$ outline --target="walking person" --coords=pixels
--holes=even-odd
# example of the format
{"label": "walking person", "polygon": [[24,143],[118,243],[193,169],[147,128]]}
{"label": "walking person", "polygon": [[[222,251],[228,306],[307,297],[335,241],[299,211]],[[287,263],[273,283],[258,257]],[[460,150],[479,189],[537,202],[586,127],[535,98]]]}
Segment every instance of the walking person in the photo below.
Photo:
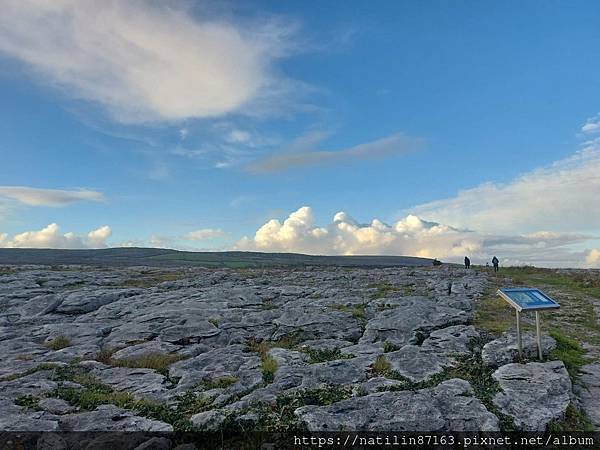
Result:
{"label": "walking person", "polygon": [[470,260],[466,255],[464,259],[465,268],[468,269],[470,268]]}
{"label": "walking person", "polygon": [[493,268],[494,268],[494,272],[498,272],[499,268],[499,261],[497,257],[495,255],[492,260]]}

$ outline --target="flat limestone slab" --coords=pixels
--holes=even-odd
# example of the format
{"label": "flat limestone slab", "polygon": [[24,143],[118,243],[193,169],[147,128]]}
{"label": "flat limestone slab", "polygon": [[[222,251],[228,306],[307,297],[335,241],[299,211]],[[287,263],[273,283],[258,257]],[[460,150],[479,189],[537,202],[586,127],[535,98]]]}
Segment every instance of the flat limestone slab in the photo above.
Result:
{"label": "flat limestone slab", "polygon": [[512,364],[504,365],[494,372],[493,378],[499,382],[502,391],[494,397],[493,402],[503,413],[513,418],[516,426],[520,429],[526,431],[545,431],[546,427],[549,422],[563,418],[571,399],[571,381],[567,371],[562,361],[552,361],[544,363]]}
{"label": "flat limestone slab", "polygon": [[342,401],[326,407],[312,406],[305,406],[297,409],[294,413],[306,423],[310,431],[362,430],[371,431],[387,430],[408,431],[439,431],[443,430],[464,431],[497,431],[499,426],[497,417],[488,411],[482,403],[474,396],[470,385],[466,380],[453,379],[444,382],[434,388],[412,391],[381,392]]}

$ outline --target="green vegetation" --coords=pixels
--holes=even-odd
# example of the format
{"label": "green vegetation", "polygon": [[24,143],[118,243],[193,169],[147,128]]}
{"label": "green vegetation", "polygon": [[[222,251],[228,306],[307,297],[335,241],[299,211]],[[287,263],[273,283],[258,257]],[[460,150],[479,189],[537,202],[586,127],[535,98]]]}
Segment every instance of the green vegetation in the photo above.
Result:
{"label": "green vegetation", "polygon": [[66,369],[59,374],[60,378],[75,382],[83,386],[83,389],[66,388],[61,385],[47,395],[51,397],[60,398],[84,410],[92,410],[103,404],[111,404],[124,409],[131,410],[140,415],[162,421],[170,424],[178,431],[194,431],[195,427],[188,417],[207,407],[210,402],[201,402],[191,393],[176,398],[176,404],[173,408],[145,399],[137,400],[129,393],[116,391],[100,382],[94,377],[84,373],[78,374]]}
{"label": "green vegetation", "polygon": [[221,389],[226,388],[234,384],[238,381],[237,377],[229,375],[205,381],[202,384],[205,389],[215,389],[219,388]]}
{"label": "green vegetation", "polygon": [[71,346],[71,342],[69,338],[63,335],[59,335],[52,340],[46,343],[45,346],[50,349],[56,351]]}
{"label": "green vegetation", "polygon": [[500,334],[511,329],[515,323],[515,317],[514,310],[502,299],[497,296],[495,288],[479,301],[479,307],[476,312],[473,323],[476,328],[495,334]]}
{"label": "green vegetation", "polygon": [[111,359],[112,365],[120,367],[137,368],[144,368],[153,369],[160,373],[164,374],[168,371],[168,367],[175,362],[184,359],[184,356],[176,354],[166,354],[156,353],[140,357],[125,359]]}
{"label": "green vegetation", "polygon": [[39,405],[39,398],[32,395],[24,395],[16,398],[14,402],[17,405],[22,407],[27,410],[33,410],[35,411],[40,410]]}
{"label": "green vegetation", "polygon": [[[496,275],[488,269],[492,283],[488,296],[481,301],[473,324],[478,328],[496,335],[514,327],[515,319],[514,310],[496,295],[496,291],[499,287],[512,285],[536,287],[542,289],[557,300],[561,304],[561,309],[542,315],[542,332],[553,337],[557,343],[557,348],[550,353],[550,358],[562,360],[572,380],[576,379],[582,366],[593,361],[586,354],[582,344],[586,342],[600,346],[600,327],[593,302],[600,299],[600,273],[582,270],[546,269],[527,266],[502,268]],[[592,427],[591,423],[584,413],[573,404],[568,407],[565,417],[561,420],[552,422],[547,429],[552,432],[575,431],[589,431]],[[533,330],[534,326],[526,322],[523,317],[521,324],[524,330]]]}
{"label": "green vegetation", "polygon": [[[326,406],[352,397],[352,388],[339,385],[327,385],[320,388],[312,389],[298,390],[288,394],[282,394],[278,395],[275,405],[259,405],[254,408],[259,417],[255,428],[268,432],[305,431],[305,425],[295,416],[294,412],[297,408],[308,405]],[[231,419],[229,426],[235,427],[235,421]]]}
{"label": "green vegetation", "polygon": [[[480,303],[473,324],[479,329],[495,334],[514,328],[515,321],[514,310],[495,294],[499,287],[513,285],[538,287],[557,299],[561,305],[560,309],[542,315],[542,332],[556,338],[558,347],[550,356],[564,362],[572,378],[576,378],[579,367],[588,362],[581,344],[585,342],[600,345],[600,327],[594,307],[594,300],[600,299],[600,274],[588,271],[538,268],[528,266],[503,268],[497,274],[491,273],[492,285],[488,294]],[[526,323],[526,313],[521,322],[525,331],[534,329],[533,325]]]}
{"label": "green vegetation", "polygon": [[351,313],[353,317],[362,320],[366,320],[366,314],[365,310],[366,308],[366,304],[351,305],[351,306],[340,304],[332,304],[330,307],[337,310]]}
{"label": "green vegetation", "polygon": [[95,358],[95,360],[104,364],[109,365],[111,364],[112,356],[114,352],[114,350],[110,350],[105,348],[106,349],[101,349],[97,354]]}
{"label": "green vegetation", "polygon": [[17,270],[14,268],[4,266],[0,266],[0,276],[7,275],[12,275],[17,273]]}
{"label": "green vegetation", "polygon": [[585,357],[585,351],[577,341],[569,337],[559,329],[554,329],[550,331],[550,335],[556,340],[557,345],[556,349],[552,351],[551,358],[562,360],[572,379],[576,378],[580,369],[587,361]]}
{"label": "green vegetation", "polygon": [[209,318],[208,321],[210,323],[216,327],[218,328],[219,324],[219,323],[218,319],[214,318]]}
{"label": "green vegetation", "polygon": [[396,351],[400,349],[400,346],[399,346],[388,341],[386,341],[385,340],[383,350],[384,348],[384,353],[387,353]]}
{"label": "green vegetation", "polygon": [[268,341],[264,340],[260,342],[253,338],[249,340],[248,345],[249,351],[257,352],[261,360],[261,367],[263,375],[263,380],[267,383],[272,383],[276,372],[278,368],[278,363],[273,357],[268,354],[269,350],[274,347],[291,348],[295,346],[297,341],[292,337],[285,337],[278,341]]}
{"label": "green vegetation", "polygon": [[587,416],[572,403],[567,408],[564,419],[554,421],[548,424],[548,431],[552,433],[561,433],[577,431],[582,432],[591,432],[595,430],[593,424]]}
{"label": "green vegetation", "polygon": [[376,283],[368,286],[371,288],[375,288],[376,290],[371,297],[373,299],[385,298],[390,296],[401,291],[401,289],[389,283]]}
{"label": "green vegetation", "polygon": [[0,382],[8,381],[12,381],[37,372],[43,370],[52,370],[61,366],[54,363],[42,363],[23,372],[16,373],[0,377]]}
{"label": "green vegetation", "polygon": [[278,363],[274,358],[269,355],[261,356],[261,365],[263,376],[263,380],[267,383],[273,383],[275,374],[278,368]]}
{"label": "green vegetation", "polygon": [[341,352],[339,348],[331,349],[322,349],[300,348],[300,350],[308,354],[310,358],[309,361],[310,364],[321,363],[329,361],[344,359],[351,359],[355,357],[354,355],[350,354],[345,354]]}
{"label": "green vegetation", "polygon": [[171,364],[180,360],[185,359],[185,356],[177,354],[172,354],[156,353],[134,358],[120,359],[113,359],[114,350],[102,349],[96,356],[96,360],[105,364],[117,367],[138,368],[146,368],[153,369],[164,375],[168,374],[168,369]]}
{"label": "green vegetation", "polygon": [[386,376],[390,374],[391,368],[391,364],[384,355],[380,355],[373,364],[371,368],[371,373],[375,376]]}

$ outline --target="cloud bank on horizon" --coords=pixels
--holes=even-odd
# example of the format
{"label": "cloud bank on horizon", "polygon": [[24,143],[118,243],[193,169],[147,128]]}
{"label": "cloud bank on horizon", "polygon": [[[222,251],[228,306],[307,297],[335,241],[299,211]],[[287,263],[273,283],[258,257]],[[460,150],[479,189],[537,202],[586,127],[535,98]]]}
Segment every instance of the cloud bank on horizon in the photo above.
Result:
{"label": "cloud bank on horizon", "polygon": [[6,233],[0,234],[0,248],[43,248],[66,249],[103,248],[107,247],[107,240],[112,235],[112,231],[110,227],[105,225],[89,232],[84,236],[80,236],[70,232],[62,234],[58,224],[53,223],[40,230],[36,231],[29,231],[17,234],[10,241]]}
{"label": "cloud bank on horizon", "polygon": [[[293,212],[283,221],[272,219],[259,228],[253,236],[240,239],[231,248],[241,250],[339,255],[409,255],[458,261],[466,254],[479,261],[489,260],[492,254],[500,253],[504,264],[536,264],[577,267],[600,267],[600,248],[572,248],[600,238],[594,233],[600,220],[600,208],[589,207],[598,204],[600,196],[600,149],[596,143],[589,144],[569,158],[520,176],[503,186],[489,183],[458,193],[456,197],[415,206],[411,213],[389,225],[376,218],[367,224],[361,224],[345,212],[338,212],[327,226],[317,226],[312,207],[304,206]],[[0,247],[37,248],[104,248],[112,234],[110,226],[103,226],[81,237],[71,233],[61,234],[57,224],[53,223],[41,230],[19,233],[10,240],[6,234],[0,234]],[[104,199],[102,194],[92,191],[67,191],[0,187],[0,195],[16,198],[28,205],[61,206],[72,201]],[[224,237],[227,233],[221,229],[208,228],[189,231],[181,239],[192,241],[203,241]],[[149,242],[136,241],[134,245],[178,246],[174,237],[152,237]],[[513,230],[524,230],[516,235]]]}
{"label": "cloud bank on horizon", "polygon": [[[499,253],[506,264],[533,264],[600,267],[600,249],[574,250],[571,246],[599,238],[597,225],[600,221],[600,146],[589,143],[572,157],[523,175],[504,185],[489,183],[461,192],[455,197],[415,206],[407,216],[390,225],[374,218],[370,224],[360,224],[344,212],[338,212],[326,227],[316,226],[312,208],[305,206],[292,213],[282,222],[273,218],[257,230],[254,237],[241,239],[236,245],[237,249],[250,250],[346,255],[393,255],[397,254],[446,259],[458,261],[467,254],[480,261],[490,260],[492,254]],[[515,230],[520,230],[522,234],[515,234]]]}

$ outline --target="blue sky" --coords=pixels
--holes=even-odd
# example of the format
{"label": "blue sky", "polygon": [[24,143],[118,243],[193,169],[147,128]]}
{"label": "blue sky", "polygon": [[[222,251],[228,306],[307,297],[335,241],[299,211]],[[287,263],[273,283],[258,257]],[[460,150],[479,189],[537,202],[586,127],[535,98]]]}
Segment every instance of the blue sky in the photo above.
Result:
{"label": "blue sky", "polygon": [[55,3],[7,0],[0,25],[0,246],[71,247],[146,245],[191,249],[238,249],[347,254],[414,254],[458,261],[467,253],[480,262],[497,253],[506,264],[590,266],[600,264],[600,185],[594,171],[600,168],[600,61],[600,6],[595,2],[382,2],[376,9],[371,2],[313,2],[96,2],[63,0]]}

